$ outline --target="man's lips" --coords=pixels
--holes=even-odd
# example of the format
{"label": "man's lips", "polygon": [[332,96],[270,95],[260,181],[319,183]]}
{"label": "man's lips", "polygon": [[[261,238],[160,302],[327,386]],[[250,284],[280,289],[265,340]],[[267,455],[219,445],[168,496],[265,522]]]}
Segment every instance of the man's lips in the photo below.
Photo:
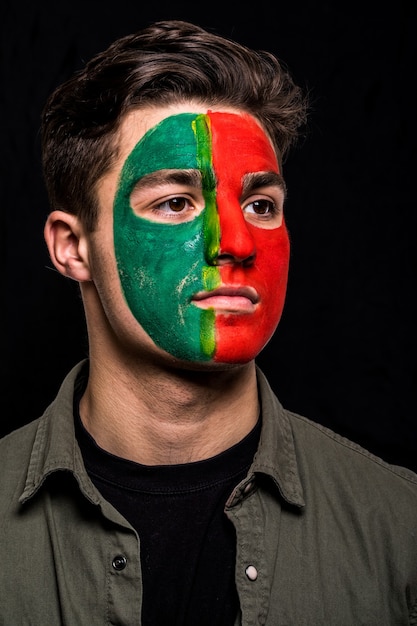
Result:
{"label": "man's lips", "polygon": [[202,309],[207,309],[212,308],[222,312],[237,313],[250,313],[254,311],[260,299],[258,293],[253,287],[245,286],[240,287],[222,286],[210,291],[202,291],[195,294],[192,298],[193,304]]}

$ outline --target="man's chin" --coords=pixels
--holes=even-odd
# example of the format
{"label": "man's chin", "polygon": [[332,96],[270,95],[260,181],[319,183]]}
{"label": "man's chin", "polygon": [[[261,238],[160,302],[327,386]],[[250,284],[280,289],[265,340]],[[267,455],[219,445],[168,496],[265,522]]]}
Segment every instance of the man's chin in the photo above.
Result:
{"label": "man's chin", "polygon": [[246,366],[254,360],[254,358],[249,358],[236,359],[235,356],[229,360],[218,361],[214,359],[206,360],[184,360],[171,355],[171,366],[176,370],[181,369],[185,371],[204,372],[215,372],[228,371],[241,368]]}

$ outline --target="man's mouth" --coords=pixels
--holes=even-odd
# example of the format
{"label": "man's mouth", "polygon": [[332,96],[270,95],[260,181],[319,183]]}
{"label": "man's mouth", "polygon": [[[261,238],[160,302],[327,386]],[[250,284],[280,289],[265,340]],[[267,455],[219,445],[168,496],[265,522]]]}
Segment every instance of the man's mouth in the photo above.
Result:
{"label": "man's mouth", "polygon": [[192,303],[199,308],[204,309],[214,309],[217,311],[225,313],[251,313],[255,311],[256,306],[260,299],[258,293],[253,287],[246,286],[240,287],[222,286],[210,291],[202,291],[195,294],[192,298]]}

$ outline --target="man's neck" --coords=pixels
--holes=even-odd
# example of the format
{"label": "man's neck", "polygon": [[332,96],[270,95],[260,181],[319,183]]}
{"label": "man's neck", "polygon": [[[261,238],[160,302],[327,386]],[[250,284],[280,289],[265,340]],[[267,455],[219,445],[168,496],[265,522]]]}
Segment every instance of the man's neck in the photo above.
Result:
{"label": "man's neck", "polygon": [[216,371],[200,371],[168,370],[155,366],[118,369],[99,366],[92,359],[88,385],[80,404],[80,415],[85,427],[100,447],[115,455],[148,465],[185,463],[209,458],[231,447],[245,437],[255,425],[259,414],[255,362],[228,370]]}

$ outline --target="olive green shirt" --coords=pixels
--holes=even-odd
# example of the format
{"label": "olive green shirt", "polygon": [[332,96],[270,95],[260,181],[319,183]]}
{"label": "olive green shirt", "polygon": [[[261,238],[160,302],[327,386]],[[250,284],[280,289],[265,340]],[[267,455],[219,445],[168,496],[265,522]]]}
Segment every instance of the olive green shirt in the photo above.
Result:
{"label": "olive green shirt", "polygon": [[[235,624],[279,626],[389,626],[417,624],[417,476],[406,469],[388,465],[365,450],[312,421],[282,408],[261,372],[257,370],[262,411],[262,431],[258,450],[248,475],[232,492],[224,510],[236,528],[236,581],[241,610]],[[66,377],[56,399],[40,418],[0,440],[0,626],[102,626],[106,624],[129,626],[141,625],[141,582],[140,539],[126,520],[97,491],[86,472],[74,434],[73,391],[80,363]]]}

